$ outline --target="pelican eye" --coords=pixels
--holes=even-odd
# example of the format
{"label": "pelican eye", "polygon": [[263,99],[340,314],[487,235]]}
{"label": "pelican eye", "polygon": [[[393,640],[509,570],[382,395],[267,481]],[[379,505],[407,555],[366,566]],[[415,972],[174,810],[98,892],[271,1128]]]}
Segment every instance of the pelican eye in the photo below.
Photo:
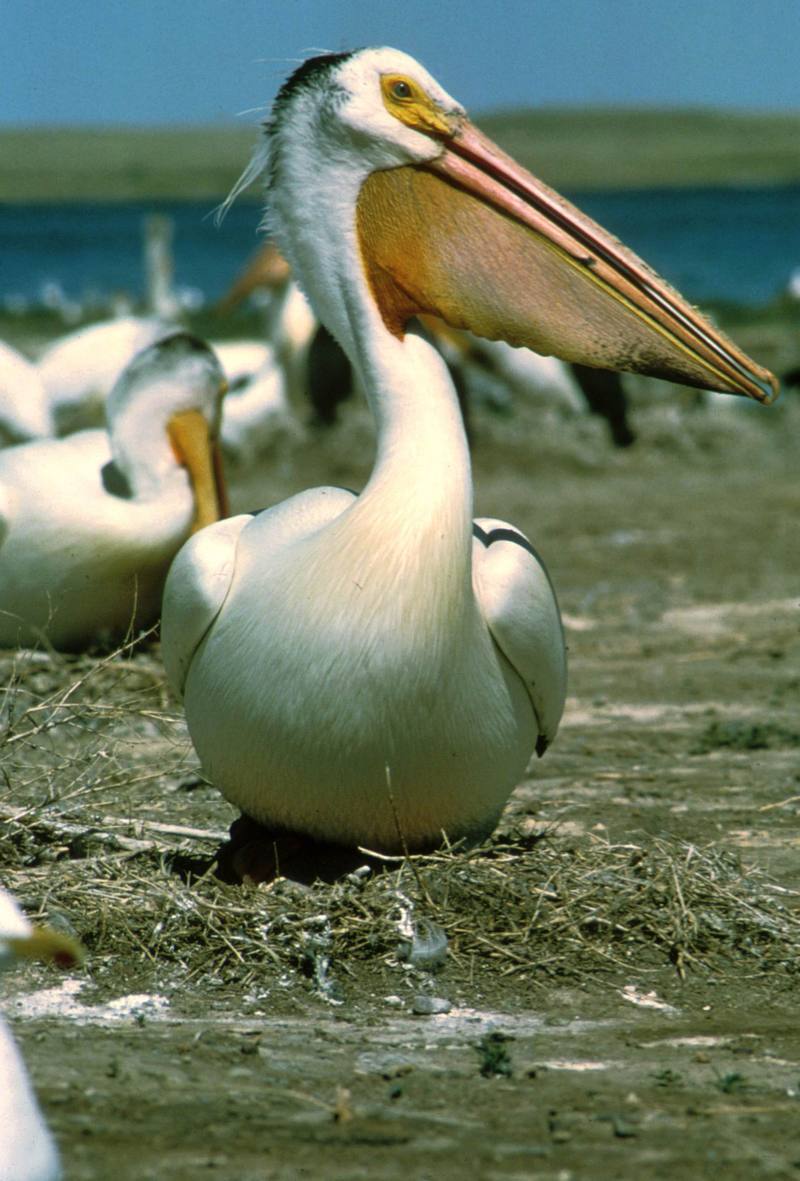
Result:
{"label": "pelican eye", "polygon": [[386,74],[381,77],[380,81],[384,99],[387,104],[398,104],[405,108],[418,103],[424,104],[429,102],[428,97],[412,79],[400,74]]}
{"label": "pelican eye", "polygon": [[385,74],[380,79],[383,102],[389,113],[407,126],[427,134],[446,136],[452,133],[449,118],[423,88],[411,78],[398,74]]}

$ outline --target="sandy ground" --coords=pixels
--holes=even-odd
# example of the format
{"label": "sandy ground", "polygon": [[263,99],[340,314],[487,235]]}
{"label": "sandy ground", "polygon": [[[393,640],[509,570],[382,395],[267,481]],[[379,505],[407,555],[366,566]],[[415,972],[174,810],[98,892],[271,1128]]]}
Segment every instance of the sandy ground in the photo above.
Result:
{"label": "sandy ground", "polygon": [[[157,645],[104,661],[8,656],[6,705],[16,719],[4,737],[2,877],[28,907],[76,929],[90,952],[85,968],[68,979],[44,967],[13,974],[6,1005],[72,1179],[409,1178],[558,1179],[644,1177],[796,1178],[800,1164],[800,1035],[797,1030],[800,768],[797,430],[800,410],[788,400],[769,410],[740,405],[707,409],[643,383],[634,408],[639,443],[614,453],[595,421],[559,422],[529,407],[508,420],[477,416],[476,511],[508,518],[529,532],[548,562],[564,613],[570,649],[570,696],[559,738],[516,791],[501,827],[502,840],[479,852],[392,870],[383,883],[239,889],[186,875],[207,865],[234,812],[199,777],[178,709],[165,692]],[[234,478],[235,507],[256,508],[309,483],[360,484],[370,459],[365,416],[354,411],[338,432],[267,458],[259,471]],[[402,954],[403,898],[448,933],[448,956],[435,972]],[[643,864],[641,913],[628,868]],[[432,998],[450,1005],[447,1013],[417,1014]],[[681,936],[661,938],[674,920]]]}

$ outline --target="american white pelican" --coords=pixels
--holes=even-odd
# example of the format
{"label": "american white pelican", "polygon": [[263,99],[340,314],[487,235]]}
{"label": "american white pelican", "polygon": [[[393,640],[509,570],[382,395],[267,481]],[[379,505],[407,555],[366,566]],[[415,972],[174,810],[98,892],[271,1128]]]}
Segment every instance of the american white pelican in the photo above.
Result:
{"label": "american white pelican", "polygon": [[160,319],[134,316],[124,316],[81,328],[52,342],[39,357],[37,368],[48,396],[57,434],[64,434],[100,425],[104,422],[106,401],[120,373],[135,355],[150,344],[176,331],[176,327]]}
{"label": "american white pelican", "polygon": [[530,541],[502,520],[473,519],[469,454],[453,385],[441,356],[408,322],[419,312],[434,313],[455,326],[605,368],[628,368],[771,400],[777,384],[614,239],[499,150],[468,121],[464,111],[414,59],[392,49],[370,49],[309,59],[287,80],[276,100],[263,154],[242,178],[249,182],[260,163],[267,168],[270,229],[318,315],[343,346],[361,380],[377,422],[377,454],[371,477],[360,496],[336,487],[314,488],[256,516],[240,515],[199,533],[182,549],[168,577],[162,623],[163,652],[171,683],[183,694],[189,730],[207,774],[231,801],[270,831],[383,850],[418,849],[489,833],[534,750],[541,754],[556,734],[565,696],[565,651],[555,594]]}
{"label": "american white pelican", "polygon": [[[8,1028],[0,1015],[0,1178],[4,1181],[56,1181],[61,1175],[57,1151],[38,1106],[21,1056]],[[34,928],[23,914],[10,894],[0,887],[0,971],[23,959],[51,960],[67,966],[80,961],[81,951],[74,941],[59,933],[41,928]]]}
{"label": "american white pelican", "polygon": [[553,356],[543,356],[527,348],[515,348],[503,341],[488,340],[462,333],[467,347],[462,362],[469,394],[473,385],[484,386],[488,377],[499,379],[504,392],[500,399],[493,390],[489,397],[495,404],[508,405],[508,395],[533,405],[552,406],[567,416],[582,415],[588,411],[601,417],[606,421],[612,440],[616,446],[627,447],[636,440],[628,420],[627,399],[619,372],[571,363],[566,363]]}
{"label": "american white pelican", "polygon": [[218,313],[227,314],[247,297],[259,291],[268,295],[265,305],[265,333],[285,374],[286,390],[290,404],[298,414],[305,403],[307,354],[318,327],[318,322],[305,297],[292,277],[289,265],[273,243],[269,242],[262,247],[248,263],[216,308]]}
{"label": "american white pelican", "polygon": [[484,340],[473,338],[471,352],[508,386],[513,396],[521,400],[543,405],[551,404],[568,413],[579,414],[584,410],[584,405],[580,390],[567,365],[554,356],[542,356],[529,349],[512,347],[504,341]]}
{"label": "american white pelican", "polygon": [[228,384],[228,393],[224,401],[220,436],[225,452],[243,464],[251,463],[285,430],[293,425],[288,403],[286,374],[272,347],[258,342],[239,341],[213,344],[213,348],[223,368]]}
{"label": "american white pelican", "polygon": [[206,345],[185,334],[175,334],[142,351],[125,369],[108,399],[109,430],[82,431],[66,438],[29,443],[0,452],[0,644],[10,646],[44,639],[59,649],[81,649],[94,640],[106,640],[157,620],[165,575],[170,561],[192,530],[218,519],[220,508],[212,445],[218,430],[224,378],[219,363]]}
{"label": "american white pelican", "polygon": [[55,433],[48,397],[37,367],[17,350],[0,340],[0,446],[22,442],[37,438],[45,438]]}
{"label": "american white pelican", "polygon": [[210,341],[211,346],[223,368],[231,391],[237,386],[246,384],[260,368],[266,364],[274,361],[274,351],[271,346],[260,341],[246,340]]}

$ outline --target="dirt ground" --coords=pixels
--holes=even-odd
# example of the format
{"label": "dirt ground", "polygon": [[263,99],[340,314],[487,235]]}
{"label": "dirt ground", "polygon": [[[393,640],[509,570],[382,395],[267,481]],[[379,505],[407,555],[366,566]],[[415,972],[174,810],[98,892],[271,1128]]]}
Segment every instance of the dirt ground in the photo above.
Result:
{"label": "dirt ground", "polygon": [[[570,650],[569,704],[557,741],[516,790],[497,836],[483,850],[455,851],[307,890],[286,881],[258,889],[216,883],[208,866],[234,812],[201,778],[176,705],[168,698],[156,643],[104,658],[9,653],[4,660],[0,875],[30,911],[75,930],[88,948],[86,965],[66,978],[54,969],[25,968],[6,980],[6,1007],[72,1179],[261,1181],[298,1178],[531,1179],[797,1177],[800,1166],[799,906],[800,672],[797,439],[800,406],[699,405],[686,393],[642,382],[635,390],[636,446],[614,452],[596,420],[561,421],[530,406],[505,419],[478,412],[475,425],[476,510],[524,527],[547,560],[564,614]],[[353,409],[334,435],[285,444],[254,473],[234,475],[234,508],[256,508],[311,483],[361,484],[372,452],[365,414]]]}

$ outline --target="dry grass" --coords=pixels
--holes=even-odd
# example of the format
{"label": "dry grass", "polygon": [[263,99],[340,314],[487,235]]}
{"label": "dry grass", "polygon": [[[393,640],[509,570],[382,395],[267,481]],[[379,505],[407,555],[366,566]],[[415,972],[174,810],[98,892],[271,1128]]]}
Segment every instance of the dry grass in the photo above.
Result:
{"label": "dry grass", "polygon": [[95,983],[117,989],[120,977],[152,989],[177,980],[191,990],[282,986],[334,996],[352,982],[371,990],[403,975],[401,920],[410,914],[439,923],[449,937],[448,973],[452,982],[543,983],[602,975],[620,980],[672,966],[680,976],[695,972],[737,979],[792,976],[797,970],[800,923],[794,895],[718,848],[657,839],[621,844],[590,836],[574,838],[542,825],[500,832],[481,848],[389,861],[385,872],[354,873],[335,884],[305,888],[284,880],[259,889],[224,886],[206,871],[226,822],[215,792],[182,790],[197,772],[181,720],[169,705],[156,648],[124,648],[109,656],[68,659],[39,652],[7,656],[0,741],[5,785],[0,860],[5,881],[30,909],[66,917],[86,944]]}
{"label": "dry grass", "polygon": [[166,768],[152,766],[153,740],[172,743],[176,714],[169,708],[163,669],[151,650],[141,649],[141,640],[128,642],[109,655],[68,657],[51,652],[26,650],[0,656],[0,676],[5,684],[0,699],[0,763],[8,797],[21,802],[20,820],[29,810],[57,803],[62,813],[66,805],[78,805],[85,796],[93,808],[106,798],[118,802],[121,786],[128,790],[146,779],[160,779]]}

